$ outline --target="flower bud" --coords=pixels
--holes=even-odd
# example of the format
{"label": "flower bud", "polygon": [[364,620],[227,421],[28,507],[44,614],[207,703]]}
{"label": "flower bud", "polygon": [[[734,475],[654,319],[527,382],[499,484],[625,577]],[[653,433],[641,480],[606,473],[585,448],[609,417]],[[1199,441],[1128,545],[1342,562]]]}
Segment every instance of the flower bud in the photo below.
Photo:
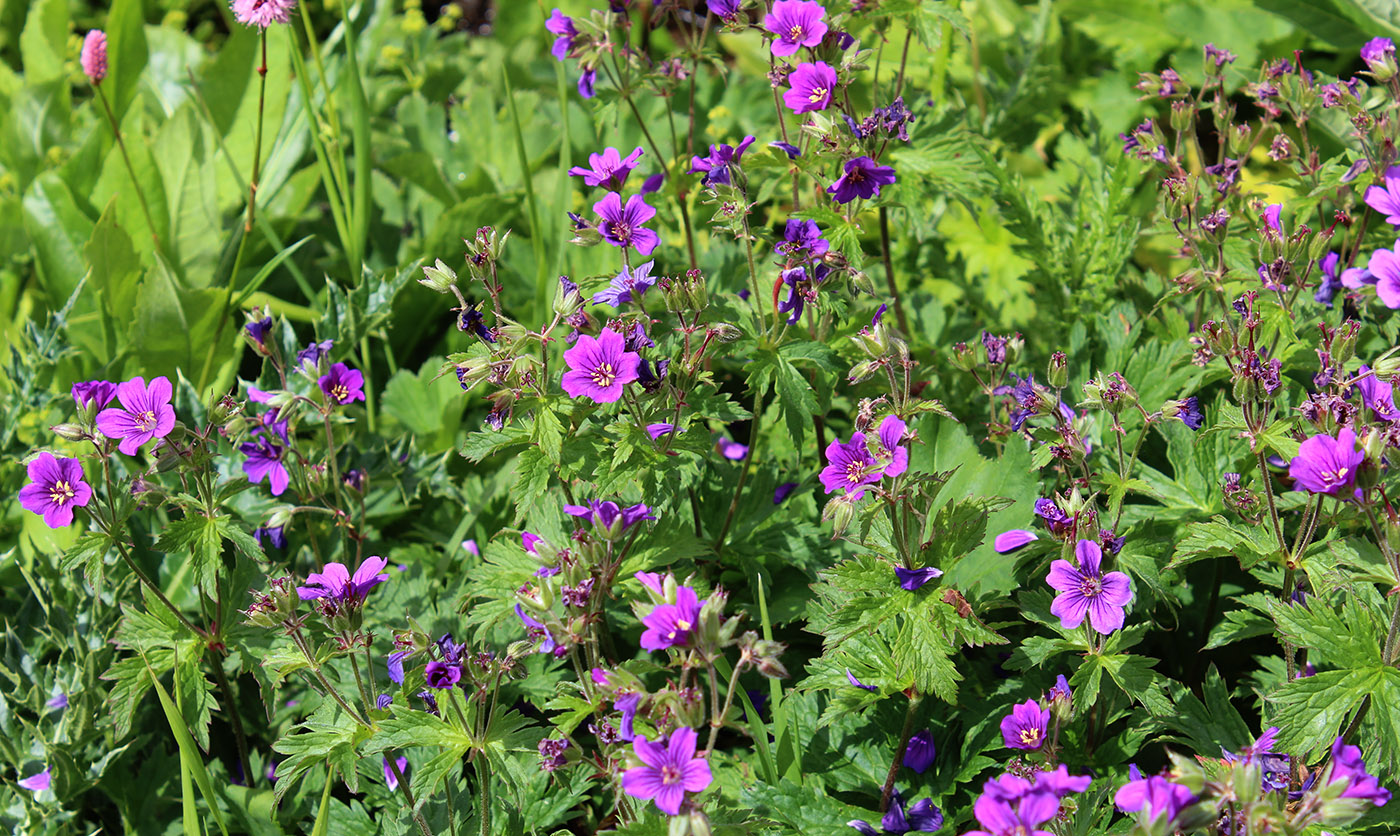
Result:
{"label": "flower bud", "polygon": [[1046,378],[1049,386],[1055,390],[1063,389],[1068,383],[1067,355],[1061,351],[1056,351],[1051,356],[1048,365]]}
{"label": "flower bud", "polygon": [[848,375],[848,381],[853,384],[867,379],[879,371],[883,364],[880,361],[870,360],[859,363],[852,367]]}
{"label": "flower bud", "polygon": [[1251,127],[1246,124],[1236,124],[1231,127],[1228,136],[1228,142],[1231,153],[1237,155],[1249,146],[1252,133]]}
{"label": "flower bud", "polygon": [[742,335],[742,331],[734,325],[720,322],[709,326],[708,333],[721,343],[726,343],[738,340]]}
{"label": "flower bud", "polygon": [[1175,131],[1183,133],[1191,130],[1195,116],[1193,105],[1190,101],[1180,100],[1171,102],[1170,124]]}
{"label": "flower bud", "polygon": [[83,441],[93,438],[92,434],[79,425],[70,423],[61,423],[51,427],[52,431],[61,438],[70,441]]}
{"label": "flower bud", "polygon": [[561,317],[566,319],[581,310],[585,303],[577,285],[566,276],[560,276],[553,304],[553,311]]}
{"label": "flower bud", "polygon": [[423,266],[424,278],[418,279],[419,283],[428,288],[442,294],[448,294],[455,285],[458,275],[446,264],[441,259],[437,259],[433,267]]}
{"label": "flower bud", "polygon": [[1334,364],[1340,367],[1355,356],[1355,349],[1360,330],[1360,326],[1358,322],[1348,319],[1338,328],[1331,344],[1331,352]]}
{"label": "flower bud", "polygon": [[953,348],[952,352],[951,365],[965,372],[970,372],[978,366],[978,360],[976,351],[963,342],[958,342]]}
{"label": "flower bud", "polygon": [[854,505],[847,494],[830,500],[824,508],[822,514],[822,522],[832,522],[833,528],[833,539],[840,538],[854,517]]}

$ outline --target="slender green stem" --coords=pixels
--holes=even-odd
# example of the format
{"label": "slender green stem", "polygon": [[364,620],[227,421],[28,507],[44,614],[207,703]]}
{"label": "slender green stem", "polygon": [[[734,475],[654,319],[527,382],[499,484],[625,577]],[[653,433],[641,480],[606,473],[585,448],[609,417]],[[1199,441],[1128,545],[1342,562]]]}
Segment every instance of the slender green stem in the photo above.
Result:
{"label": "slender green stem", "polygon": [[721,529],[715,543],[715,554],[721,554],[740,502],[758,443],[759,435],[759,428],[762,418],[762,400],[763,392],[761,388],[755,390],[753,414],[751,420],[747,452],[742,464],[738,480]]}
{"label": "slender green stem", "polygon": [[[723,706],[717,713],[712,712],[710,723],[711,728],[704,754],[706,758],[712,752],[719,732],[727,720],[733,702],[743,665],[735,665],[730,677],[727,692]],[[715,684],[713,664],[710,668],[712,690]]]}
{"label": "slender green stem", "polygon": [[138,179],[127,151],[121,131],[103,89],[99,83],[94,86],[107,117],[134,188],[157,250],[164,256],[161,246],[160,239],[149,208],[146,197]]}
{"label": "slender green stem", "polygon": [[478,753],[475,763],[479,788],[479,800],[480,832],[481,836],[490,836],[491,830],[491,812],[490,773],[486,763],[486,759],[483,753]]}
{"label": "slender green stem", "polygon": [[907,337],[911,334],[901,297],[896,281],[892,263],[891,246],[887,207],[881,206],[878,211],[878,217],[882,248],[882,257],[886,275],[888,288],[899,325],[902,332]]}
{"label": "slender green stem", "polygon": [[421,836],[432,836],[432,832],[418,809],[415,799],[408,782],[396,762],[392,751],[385,752],[385,759],[388,767],[394,776],[397,784],[407,803],[412,817],[417,825]]}
{"label": "slender green stem", "polygon": [[905,720],[902,728],[900,740],[895,752],[885,783],[883,787],[879,811],[883,813],[888,811],[890,802],[898,772],[903,763],[903,759],[909,740],[912,735],[914,722],[918,706],[923,698],[915,691],[909,698]]}
{"label": "slender green stem", "polygon": [[1264,454],[1262,448],[1255,451],[1257,465],[1259,469],[1265,492],[1272,527],[1281,551],[1288,548],[1279,517],[1273,492],[1271,476],[1268,470]]}

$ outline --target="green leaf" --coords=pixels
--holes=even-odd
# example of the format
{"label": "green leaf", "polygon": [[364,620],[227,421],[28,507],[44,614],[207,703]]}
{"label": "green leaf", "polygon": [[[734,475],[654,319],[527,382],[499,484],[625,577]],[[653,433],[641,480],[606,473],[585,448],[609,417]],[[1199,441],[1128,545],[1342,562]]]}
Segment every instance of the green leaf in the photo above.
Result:
{"label": "green leaf", "polygon": [[395,704],[391,709],[391,716],[379,722],[365,746],[365,751],[370,753],[421,746],[436,746],[459,747],[464,751],[474,745],[473,737],[443,719],[424,711],[413,710]]}
{"label": "green leaf", "polygon": [[1264,560],[1274,557],[1278,551],[1277,543],[1267,527],[1238,525],[1230,523],[1224,516],[1216,515],[1209,521],[1189,524],[1185,529],[1185,537],[1179,541],[1171,561],[1167,568],[1177,568],[1201,560],[1231,556],[1236,557],[1242,568],[1249,568]]}
{"label": "green leaf", "polygon": [[216,595],[215,585],[222,549],[223,529],[228,517],[208,517],[196,512],[190,512],[186,517],[169,522],[154,546],[155,549],[170,554],[188,554],[196,584],[212,598]]}
{"label": "green leaf", "polygon": [[189,770],[221,832],[227,836],[228,831],[223,819],[212,785],[210,778],[200,753],[186,725],[184,718],[155,674],[147,663],[147,670],[150,675],[150,681],[156,692],[171,730],[176,739],[180,752],[182,769]]}

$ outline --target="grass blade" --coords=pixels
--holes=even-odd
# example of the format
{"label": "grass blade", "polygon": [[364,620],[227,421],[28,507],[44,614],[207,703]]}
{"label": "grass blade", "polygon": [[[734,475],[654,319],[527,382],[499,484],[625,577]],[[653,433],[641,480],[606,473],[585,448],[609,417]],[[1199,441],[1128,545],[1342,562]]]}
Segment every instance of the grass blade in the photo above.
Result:
{"label": "grass blade", "polygon": [[536,263],[536,301],[539,306],[535,315],[543,317],[548,305],[547,284],[549,274],[544,251],[545,243],[538,203],[533,186],[533,180],[524,143],[521,124],[507,68],[503,64],[502,71],[508,108],[512,122],[516,148],[523,179],[531,227],[531,241]]}
{"label": "grass blade", "polygon": [[[182,714],[142,653],[141,657],[147,668],[152,684],[180,750],[182,771],[182,784],[190,774],[198,786],[221,832],[227,836],[228,830],[218,805],[208,773],[201,755],[186,725]],[[190,820],[187,805],[186,824],[186,833],[198,832],[189,830]],[[193,803],[187,794],[188,803]]]}

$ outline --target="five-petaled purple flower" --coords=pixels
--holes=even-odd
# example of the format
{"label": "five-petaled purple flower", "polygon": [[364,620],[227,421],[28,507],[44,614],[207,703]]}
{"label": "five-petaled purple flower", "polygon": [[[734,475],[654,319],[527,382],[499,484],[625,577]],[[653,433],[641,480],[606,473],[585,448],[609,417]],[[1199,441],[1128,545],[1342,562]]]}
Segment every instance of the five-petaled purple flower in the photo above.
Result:
{"label": "five-petaled purple flower", "polygon": [[559,9],[555,8],[545,23],[546,30],[558,36],[553,43],[551,50],[552,55],[559,61],[565,60],[579,34],[571,18],[563,14]]}
{"label": "five-petaled purple flower", "polygon": [[373,587],[388,580],[390,575],[383,572],[387,562],[383,557],[371,556],[362,562],[352,576],[346,565],[336,562],[326,563],[321,572],[308,574],[305,586],[296,587],[300,600],[327,599],[356,606],[363,602]]}
{"label": "five-petaled purple flower", "polygon": [[1077,567],[1062,559],[1054,560],[1047,578],[1047,584],[1061,593],[1055,597],[1050,612],[1061,619],[1062,626],[1068,629],[1075,629],[1088,617],[1094,630],[1106,635],[1122,627],[1124,622],[1124,609],[1133,598],[1129,577],[1121,572],[1101,573],[1102,549],[1094,541],[1080,539],[1076,546]]}
{"label": "five-petaled purple flower", "polygon": [[1352,499],[1358,469],[1365,459],[1365,453],[1357,449],[1355,432],[1348,428],[1343,428],[1335,439],[1325,435],[1317,435],[1301,443],[1298,453],[1289,464],[1289,474],[1296,486],[1312,493],[1332,496],[1342,499]]}
{"label": "five-petaled purple flower", "polygon": [[1400,417],[1393,399],[1393,385],[1382,379],[1367,365],[1361,365],[1356,385],[1362,397],[1363,405],[1372,411],[1379,420],[1394,424]]}
{"label": "five-petaled purple flower", "polygon": [[882,185],[891,185],[897,181],[893,167],[877,165],[869,156],[861,156],[846,162],[843,175],[826,190],[837,203],[848,204],[857,198],[868,199],[878,196]]}
{"label": "five-petaled purple flower", "polygon": [[28,463],[27,472],[31,482],[19,490],[19,499],[22,507],[43,517],[45,523],[51,528],[62,528],[71,524],[74,516],[73,508],[87,505],[92,496],[92,488],[83,481],[84,476],[80,461],[75,458],[57,458],[50,453],[44,451]]}
{"label": "five-petaled purple flower", "polygon": [[97,414],[96,428],[110,439],[121,439],[117,447],[123,454],[134,455],[139,447],[153,438],[163,438],[171,432],[176,421],[174,409],[170,404],[173,392],[170,382],[165,376],[154,378],[148,386],[143,377],[138,376],[116,386],[116,398],[122,407],[110,407]]}
{"label": "five-petaled purple flower", "polygon": [[1060,800],[1055,793],[1046,788],[1036,787],[1019,776],[1005,774],[985,783],[983,793],[974,804],[974,815],[983,829],[966,832],[965,836],[1054,836],[1040,826],[1055,818],[1059,811]]}
{"label": "five-petaled purple flower", "polygon": [[865,486],[879,481],[881,468],[879,463],[870,453],[863,433],[855,432],[848,443],[843,443],[836,437],[825,450],[828,465],[820,472],[819,477],[828,494],[841,490],[857,499],[863,497]]}
{"label": "five-petaled purple flower", "polygon": [[450,689],[460,681],[462,673],[460,666],[439,660],[435,660],[428,663],[425,669],[425,683],[430,687],[436,689]]}
{"label": "five-petaled purple flower", "polygon": [[365,400],[363,389],[363,374],[359,370],[351,369],[344,363],[339,362],[332,365],[327,374],[318,378],[318,384],[328,403],[343,405],[359,400]]}
{"label": "five-petaled purple flower", "polygon": [[690,173],[705,173],[702,182],[707,185],[726,185],[732,182],[730,167],[738,164],[747,148],[755,141],[755,137],[749,134],[736,147],[727,144],[711,145],[709,155],[705,157],[693,156]]}
{"label": "five-petaled purple flower", "polygon": [[648,205],[640,194],[631,196],[624,205],[617,192],[610,192],[594,205],[594,210],[601,218],[597,228],[603,239],[614,246],[634,249],[642,256],[649,256],[660,243],[660,237],[653,231],[642,226],[656,214],[656,210]]}
{"label": "five-petaled purple flower", "polygon": [[824,62],[802,63],[788,78],[790,87],[783,97],[784,103],[797,114],[820,111],[830,107],[837,84],[838,79],[836,70]]}
{"label": "five-petaled purple flower", "polygon": [[624,508],[611,500],[601,501],[591,498],[586,505],[564,505],[564,511],[571,516],[590,520],[595,527],[608,534],[615,535],[627,530],[643,520],[656,520],[655,516],[646,504],[638,503]]}
{"label": "five-petaled purple flower", "polygon": [[1006,747],[1025,750],[1038,750],[1045,742],[1050,716],[1049,709],[1041,708],[1035,700],[1028,700],[1021,704],[1013,706],[1012,712],[1001,720],[1000,727]]}
{"label": "five-petaled purple flower", "polygon": [[703,605],[694,589],[680,585],[676,590],[676,600],[674,604],[658,604],[641,621],[646,628],[639,641],[641,648],[652,651],[687,645],[693,631],[698,625],[700,610]]}
{"label": "five-petaled purple flower", "polygon": [[1364,44],[1360,51],[1360,57],[1372,73],[1394,72],[1394,58],[1396,49],[1392,40],[1384,37],[1376,37]]}
{"label": "five-petaled purple flower", "polygon": [[654,284],[657,279],[649,274],[655,261],[648,261],[634,268],[624,267],[620,273],[611,280],[609,286],[593,295],[592,300],[595,304],[606,304],[619,308],[627,302],[638,301]]}
{"label": "five-petaled purple flower", "polygon": [[626,351],[624,336],[606,327],[596,339],[586,334],[580,334],[574,346],[564,353],[563,357],[569,369],[562,377],[561,386],[571,398],[587,397],[599,403],[613,403],[621,398],[625,385],[638,379],[639,353]]}
{"label": "five-petaled purple flower", "polygon": [[251,441],[240,444],[239,449],[247,457],[241,466],[251,483],[259,483],[266,477],[272,494],[279,497],[289,485],[289,473],[283,461],[284,447],[266,436],[260,436]]}
{"label": "five-petaled purple flower", "polygon": [[624,159],[616,148],[606,147],[602,154],[589,154],[589,168],[574,166],[569,171],[569,175],[582,177],[586,185],[594,187],[600,186],[614,192],[621,190],[632,170],[636,167],[638,158],[644,153],[641,147],[636,148]]}
{"label": "five-petaled purple flower", "polygon": [[830,243],[822,237],[822,233],[815,220],[791,218],[786,223],[783,241],[777,244],[776,248],[778,252],[794,260],[819,260],[830,250]]}
{"label": "five-petaled purple flower", "polygon": [[804,46],[811,47],[818,46],[829,28],[823,20],[825,9],[816,0],[777,0],[764,20],[764,28],[775,36],[770,50],[774,56],[784,57],[792,55]]}
{"label": "five-petaled purple flower", "polygon": [[926,798],[916,803],[906,811],[900,793],[896,787],[891,795],[889,808],[881,820],[881,831],[877,831],[868,823],[862,820],[850,820],[846,824],[865,836],[879,836],[880,832],[896,836],[912,832],[935,832],[942,827],[944,820],[941,810],[932,804],[932,798]]}
{"label": "five-petaled purple flower", "polygon": [[709,787],[713,780],[708,760],[696,756],[697,733],[689,727],[681,727],[673,731],[666,742],[650,742],[638,735],[633,742],[634,753],[643,765],[627,769],[622,776],[622,787],[627,794],[644,801],[654,799],[658,810],[673,816],[679,813],[686,792],[699,792]]}

